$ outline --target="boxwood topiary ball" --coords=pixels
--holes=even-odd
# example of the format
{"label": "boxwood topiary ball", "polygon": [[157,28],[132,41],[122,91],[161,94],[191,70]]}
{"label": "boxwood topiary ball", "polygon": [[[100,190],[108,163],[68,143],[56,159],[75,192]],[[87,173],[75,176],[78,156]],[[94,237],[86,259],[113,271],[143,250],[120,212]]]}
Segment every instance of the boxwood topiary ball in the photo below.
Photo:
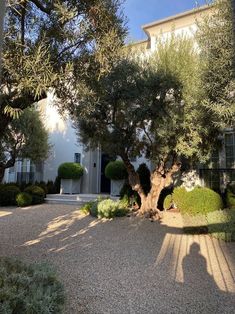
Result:
{"label": "boxwood topiary ball", "polygon": [[113,180],[122,180],[126,178],[127,178],[127,172],[125,166],[123,162],[119,160],[115,160],[117,161],[112,161],[108,163],[105,169],[105,176],[110,179]]}
{"label": "boxwood topiary ball", "polygon": [[79,163],[67,162],[62,164],[61,164],[58,169],[58,176],[62,179],[80,179],[83,174],[84,169],[83,168]]}

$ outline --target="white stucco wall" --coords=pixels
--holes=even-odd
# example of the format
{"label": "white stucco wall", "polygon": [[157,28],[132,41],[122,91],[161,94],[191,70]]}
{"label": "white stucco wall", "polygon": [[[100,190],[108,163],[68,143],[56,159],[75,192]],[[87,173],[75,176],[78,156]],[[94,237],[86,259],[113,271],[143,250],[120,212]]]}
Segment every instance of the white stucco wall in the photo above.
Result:
{"label": "white stucco wall", "polygon": [[51,146],[50,153],[48,159],[44,162],[44,166],[43,177],[44,181],[50,180],[54,180],[57,175],[58,166],[64,162],[74,162],[74,153],[81,153],[81,164],[83,157],[83,147],[78,141],[75,130],[72,126],[72,124],[67,115],[63,117],[60,115],[56,107],[51,100],[49,94],[49,98],[43,100],[38,103],[38,107],[41,113],[43,122],[49,133],[49,142]]}

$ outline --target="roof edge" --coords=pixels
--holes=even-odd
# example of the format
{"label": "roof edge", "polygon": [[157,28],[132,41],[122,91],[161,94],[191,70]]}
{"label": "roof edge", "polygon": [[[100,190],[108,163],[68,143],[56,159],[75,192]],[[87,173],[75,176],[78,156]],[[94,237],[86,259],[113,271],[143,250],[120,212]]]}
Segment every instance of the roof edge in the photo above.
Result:
{"label": "roof edge", "polygon": [[185,11],[181,13],[158,20],[155,21],[144,25],[141,27],[147,34],[147,29],[154,26],[160,25],[166,22],[172,21],[176,19],[178,19],[185,16],[193,14],[196,12],[200,12],[208,10],[208,9],[213,6],[210,4],[211,5],[206,4],[208,5],[200,6],[200,7]]}

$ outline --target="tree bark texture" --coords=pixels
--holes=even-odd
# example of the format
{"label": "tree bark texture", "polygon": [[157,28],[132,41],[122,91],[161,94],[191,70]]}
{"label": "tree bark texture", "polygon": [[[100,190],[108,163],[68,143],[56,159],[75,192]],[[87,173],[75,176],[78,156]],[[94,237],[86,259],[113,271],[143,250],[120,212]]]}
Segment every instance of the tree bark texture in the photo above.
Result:
{"label": "tree bark texture", "polygon": [[151,214],[153,215],[159,212],[157,206],[160,195],[163,189],[171,185],[173,180],[173,175],[180,170],[181,164],[177,162],[172,163],[171,169],[165,170],[162,164],[154,170],[151,174],[151,187],[150,191],[146,196],[141,185],[138,173],[135,170],[129,159],[127,155],[121,155],[122,159],[126,167],[128,174],[129,183],[134,191],[138,193],[141,199],[141,206],[139,210],[139,215]]}

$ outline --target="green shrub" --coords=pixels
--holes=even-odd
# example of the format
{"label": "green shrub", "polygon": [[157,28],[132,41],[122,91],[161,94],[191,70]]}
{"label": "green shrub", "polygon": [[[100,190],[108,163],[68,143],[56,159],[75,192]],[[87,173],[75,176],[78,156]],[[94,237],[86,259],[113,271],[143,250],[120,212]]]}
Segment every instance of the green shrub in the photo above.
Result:
{"label": "green shrub", "polygon": [[208,232],[213,236],[219,239],[226,241],[235,241],[235,212],[232,210],[226,209],[224,210],[220,210],[208,213],[206,216],[207,221],[208,225]]}
{"label": "green shrub", "polygon": [[133,195],[133,191],[134,192],[129,184],[125,182],[120,191],[120,199],[123,199],[125,196],[129,201],[130,197]]}
{"label": "green shrub", "polygon": [[227,189],[226,196],[226,203],[229,208],[235,208],[235,194],[229,189]]}
{"label": "green shrub", "polygon": [[30,186],[33,184],[31,183],[27,183],[23,181],[23,182],[20,183],[20,187],[19,185],[21,191],[24,191],[26,187]]}
{"label": "green shrub", "polygon": [[173,202],[175,206],[176,207],[181,210],[184,208],[186,208],[187,204],[188,194],[187,190],[183,187],[177,187],[175,188],[174,188],[172,196]]}
{"label": "green shrub", "polygon": [[83,168],[79,163],[67,162],[62,164],[61,164],[58,169],[58,177],[60,177],[62,179],[80,179],[83,174],[84,169]]}
{"label": "green shrub", "polygon": [[36,313],[40,314],[49,313],[53,314],[62,313],[64,301],[64,291],[62,285],[56,278],[54,271],[49,268],[46,264],[38,265],[27,265],[19,261],[8,259],[0,259],[0,313],[11,314],[9,313],[25,314]]}
{"label": "green shrub", "polygon": [[92,207],[95,202],[96,204],[96,201],[91,201],[83,205],[80,209],[80,211],[81,211],[85,214],[90,214],[91,210]]}
{"label": "green shrub", "polygon": [[139,173],[140,182],[145,194],[147,195],[149,192],[151,188],[150,173],[150,171],[145,163],[141,163],[143,164],[140,164],[137,170],[138,175]]}
{"label": "green shrub", "polygon": [[2,187],[1,186],[0,193],[0,205],[3,206],[9,206],[16,205],[16,195],[20,193],[20,189],[16,186],[12,185],[6,185]]}
{"label": "green shrub", "polygon": [[132,205],[137,204],[139,207],[141,204],[141,200],[137,192],[132,190],[131,186],[127,183],[124,183],[124,184],[121,190],[120,191],[120,200],[124,200],[122,199],[128,200],[128,207],[129,205],[134,206]]}
{"label": "green shrub", "polygon": [[173,203],[172,199],[172,195],[170,194],[166,196],[164,200],[163,205],[164,210],[167,210],[171,208],[172,206],[172,201]]}
{"label": "green shrub", "polygon": [[40,187],[35,185],[34,185],[27,187],[24,191],[24,192],[29,193],[32,197],[32,203],[33,205],[38,204],[40,204],[44,202],[45,194],[44,190]]}
{"label": "green shrub", "polygon": [[126,178],[127,178],[127,172],[125,166],[123,162],[119,160],[115,160],[117,161],[112,161],[108,163],[105,169],[105,176],[110,179],[113,180],[122,180]]}
{"label": "green shrub", "polygon": [[19,193],[16,197],[16,202],[19,207],[23,207],[30,206],[32,203],[32,197],[29,193],[23,192]]}
{"label": "green shrub", "polygon": [[57,193],[56,190],[55,186],[53,181],[49,180],[48,181],[46,185],[47,187],[47,194],[56,194]]}
{"label": "green shrub", "polygon": [[183,187],[179,187],[173,190],[173,201],[176,206],[180,209],[183,214],[187,213],[191,215],[204,214],[214,211],[219,210],[223,208],[223,203],[222,199],[219,194],[208,188],[199,187],[195,187],[192,191],[187,192]]}
{"label": "green shrub", "polygon": [[98,203],[97,210],[97,214],[99,218],[109,218],[125,216],[127,214],[128,210],[128,209],[124,207],[124,204],[119,202],[120,201],[114,201],[110,199],[105,199],[107,200],[102,200],[102,201]]}
{"label": "green shrub", "polygon": [[38,186],[42,188],[44,191],[46,195],[48,192],[47,184],[43,181],[38,182],[36,181],[34,185]]}
{"label": "green shrub", "polygon": [[97,217],[98,215],[98,201],[94,201],[91,206],[90,209],[90,215],[94,217]]}
{"label": "green shrub", "polygon": [[60,193],[60,190],[61,180],[59,176],[57,176],[54,182],[55,193]]}

